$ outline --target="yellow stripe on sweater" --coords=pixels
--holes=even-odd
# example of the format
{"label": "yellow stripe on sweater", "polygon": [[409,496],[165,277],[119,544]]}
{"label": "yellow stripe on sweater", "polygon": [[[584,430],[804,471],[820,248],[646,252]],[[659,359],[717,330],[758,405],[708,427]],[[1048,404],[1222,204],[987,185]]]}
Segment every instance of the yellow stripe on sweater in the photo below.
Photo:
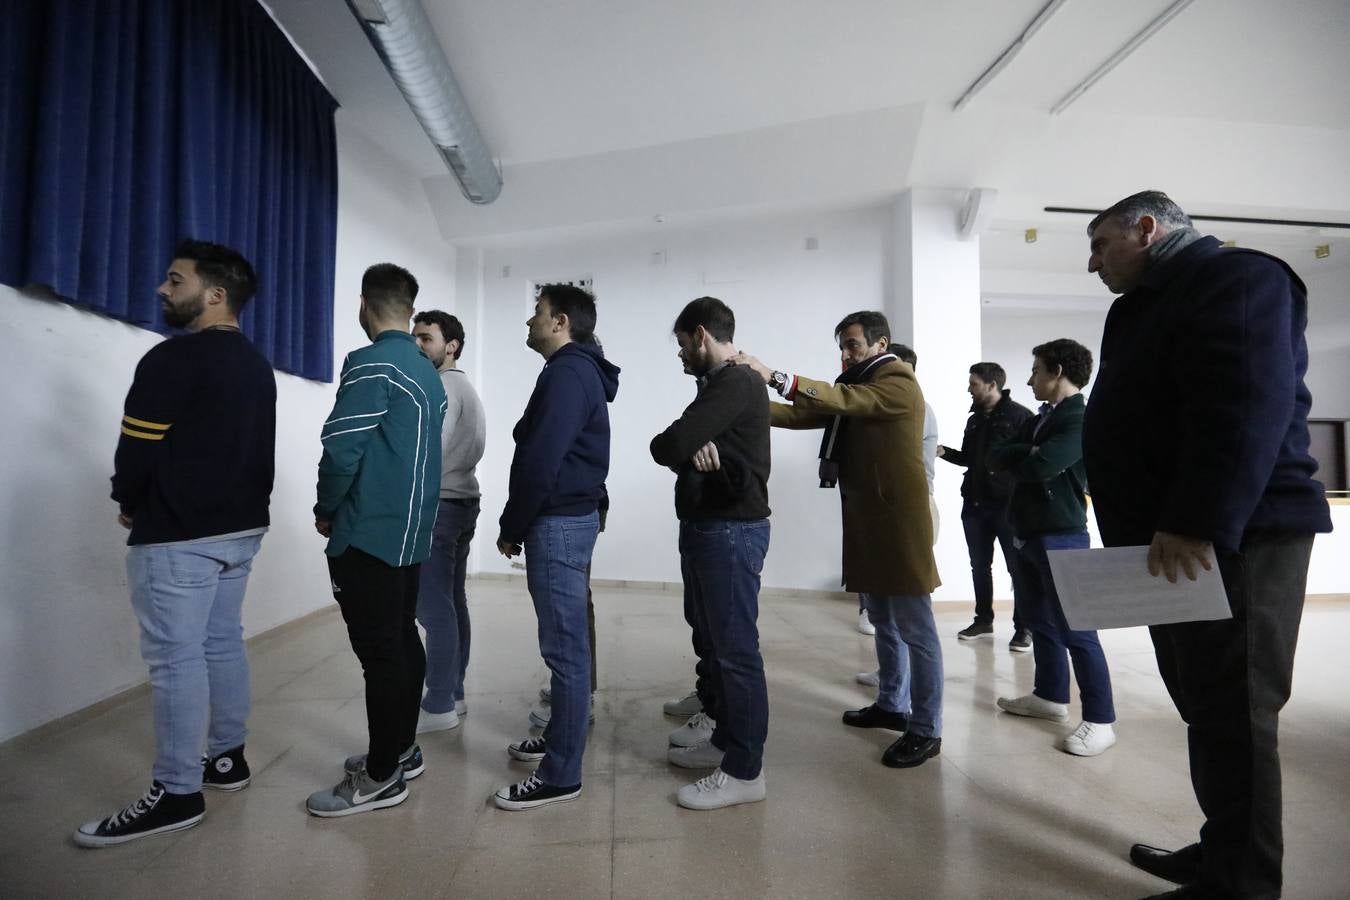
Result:
{"label": "yellow stripe on sweater", "polygon": [[168,431],[172,426],[171,424],[161,424],[135,418],[128,415],[124,415],[123,422],[128,425],[139,428],[154,431]]}
{"label": "yellow stripe on sweater", "polygon": [[164,439],[166,433],[148,433],[131,429],[125,426],[121,427],[121,433],[128,436],[141,439],[155,441],[159,441]]}

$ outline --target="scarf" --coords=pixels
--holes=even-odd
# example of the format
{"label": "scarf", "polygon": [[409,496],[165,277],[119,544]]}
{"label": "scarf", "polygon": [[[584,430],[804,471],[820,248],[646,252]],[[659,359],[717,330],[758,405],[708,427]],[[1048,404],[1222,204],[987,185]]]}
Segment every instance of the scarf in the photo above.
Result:
{"label": "scarf", "polygon": [[[845,417],[836,414],[826,427],[821,443],[819,474],[821,488],[833,488],[837,485],[839,473],[839,459],[842,453],[847,422]],[[890,353],[883,353],[850,366],[835,379],[835,384],[860,384],[869,382],[877,367],[889,361],[896,361],[897,357]]]}
{"label": "scarf", "polygon": [[1202,237],[1195,228],[1187,226],[1171,231],[1148,248],[1149,259],[1148,268],[1152,268],[1165,262]]}

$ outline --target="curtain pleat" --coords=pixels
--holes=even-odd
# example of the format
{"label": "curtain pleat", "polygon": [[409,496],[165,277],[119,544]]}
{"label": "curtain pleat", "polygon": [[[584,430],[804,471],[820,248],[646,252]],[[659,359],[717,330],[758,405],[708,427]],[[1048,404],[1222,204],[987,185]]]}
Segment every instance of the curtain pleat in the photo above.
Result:
{"label": "curtain pleat", "polygon": [[336,103],[256,0],[14,0],[0,17],[0,281],[13,286],[42,285],[69,301],[163,333],[168,331],[155,292],[178,240],[187,237],[223,243],[245,254],[259,274],[259,290],[240,318],[243,329],[278,369],[313,379],[332,381],[332,308],[337,215]]}

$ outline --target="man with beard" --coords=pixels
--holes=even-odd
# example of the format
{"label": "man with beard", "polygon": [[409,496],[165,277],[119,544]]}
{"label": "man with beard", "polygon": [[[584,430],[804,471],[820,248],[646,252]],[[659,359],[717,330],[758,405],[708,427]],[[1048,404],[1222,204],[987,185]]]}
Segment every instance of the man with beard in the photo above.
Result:
{"label": "man with beard", "polygon": [[1222,247],[1216,238],[1198,234],[1187,215],[1161,191],[1145,191],[1120,201],[1091,220],[1089,269],[1116,295],[1105,324],[1098,376],[1084,422],[1085,458],[1100,532],[1106,546],[1149,546],[1148,572],[1173,580],[1218,565],[1233,618],[1152,627],[1159,671],[1188,730],[1192,784],[1205,819],[1199,842],[1173,852],[1136,844],[1129,855],[1134,865],[1184,886],[1161,897],[1279,897],[1282,883],[1281,776],[1278,748],[1278,714],[1290,695],[1293,664],[1314,533],[1331,531],[1328,505],[1309,450],[1310,394],[1303,380],[1308,366],[1306,288],[1286,263],[1257,251]]}
{"label": "man with beard", "polygon": [[430,558],[421,566],[417,617],[426,632],[426,692],[422,699],[417,730],[418,734],[456,728],[467,711],[464,696],[464,677],[469,659],[471,634],[466,591],[466,566],[479,512],[480,491],[475,469],[485,449],[485,418],[481,399],[457,363],[463,351],[466,335],[458,318],[437,309],[418,313],[414,318],[413,333],[419,346],[438,371],[448,400],[441,433],[441,465],[440,496]]}
{"label": "man with beard", "polygon": [[268,526],[274,467],[276,385],[271,365],[240,331],[238,314],[257,289],[253,267],[235,250],[216,244],[188,239],[179,245],[159,291],[166,323],[189,332],[158,344],[141,359],[126,400],[112,482],[112,498],[119,504],[119,524],[130,530],[127,569],[132,604],[140,626],[142,655],[149,668],[156,746],[152,786],[139,800],[112,816],[80,826],[73,838],[81,846],[102,847],[193,827],[204,817],[203,787],[232,791],[247,787],[251,777],[243,752],[250,704],[249,670],[242,637],[241,610],[251,566]]}
{"label": "man with beard", "polygon": [[861,310],[842,319],[834,330],[844,370],[833,384],[773,370],[753,357],[739,354],[734,362],[751,367],[789,403],[770,404],[772,427],[825,430],[821,446],[820,487],[839,487],[843,522],[843,589],[866,595],[867,610],[875,628],[879,671],[879,693],[875,704],[843,713],[845,725],[905,732],[881,756],[884,765],[899,768],[915,767],[940,753],[943,685],[942,655],[931,606],[931,593],[939,584],[932,546],[933,529],[923,454],[925,403],[912,368],[890,352],[890,326],[881,312]]}
{"label": "man with beard", "polygon": [[761,381],[751,369],[731,365],[735,322],[733,311],[717,298],[703,297],[686,304],[673,326],[685,372],[698,379],[698,394],[679,419],[650,442],[653,460],[676,471],[675,504],[680,523],[679,548],[687,618],[692,626],[703,709],[672,735],[668,761],[683,768],[714,769],[711,774],[678,790],[677,800],[682,807],[704,810],[763,800],[766,796],[762,759],[768,721],[768,701],[757,627],[760,575],[770,536],[767,482],[770,471],[769,406]]}

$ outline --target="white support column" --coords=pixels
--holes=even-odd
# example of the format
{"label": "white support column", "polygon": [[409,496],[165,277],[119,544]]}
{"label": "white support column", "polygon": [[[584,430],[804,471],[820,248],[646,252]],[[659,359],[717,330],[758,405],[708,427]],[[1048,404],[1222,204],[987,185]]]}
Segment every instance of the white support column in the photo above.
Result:
{"label": "white support column", "polygon": [[[891,323],[894,340],[912,346],[919,358],[917,374],[926,399],[937,414],[940,443],[959,446],[970,404],[966,389],[970,365],[981,360],[981,311],[979,237],[962,240],[957,231],[964,191],[914,188],[896,197],[892,211],[891,282],[885,311]],[[973,600],[968,557],[960,519],[961,499],[959,493],[962,470],[938,459],[935,494],[942,520],[936,552],[942,584],[933,599]],[[1006,591],[998,591],[1001,564],[995,563],[996,595],[1007,596]]]}

